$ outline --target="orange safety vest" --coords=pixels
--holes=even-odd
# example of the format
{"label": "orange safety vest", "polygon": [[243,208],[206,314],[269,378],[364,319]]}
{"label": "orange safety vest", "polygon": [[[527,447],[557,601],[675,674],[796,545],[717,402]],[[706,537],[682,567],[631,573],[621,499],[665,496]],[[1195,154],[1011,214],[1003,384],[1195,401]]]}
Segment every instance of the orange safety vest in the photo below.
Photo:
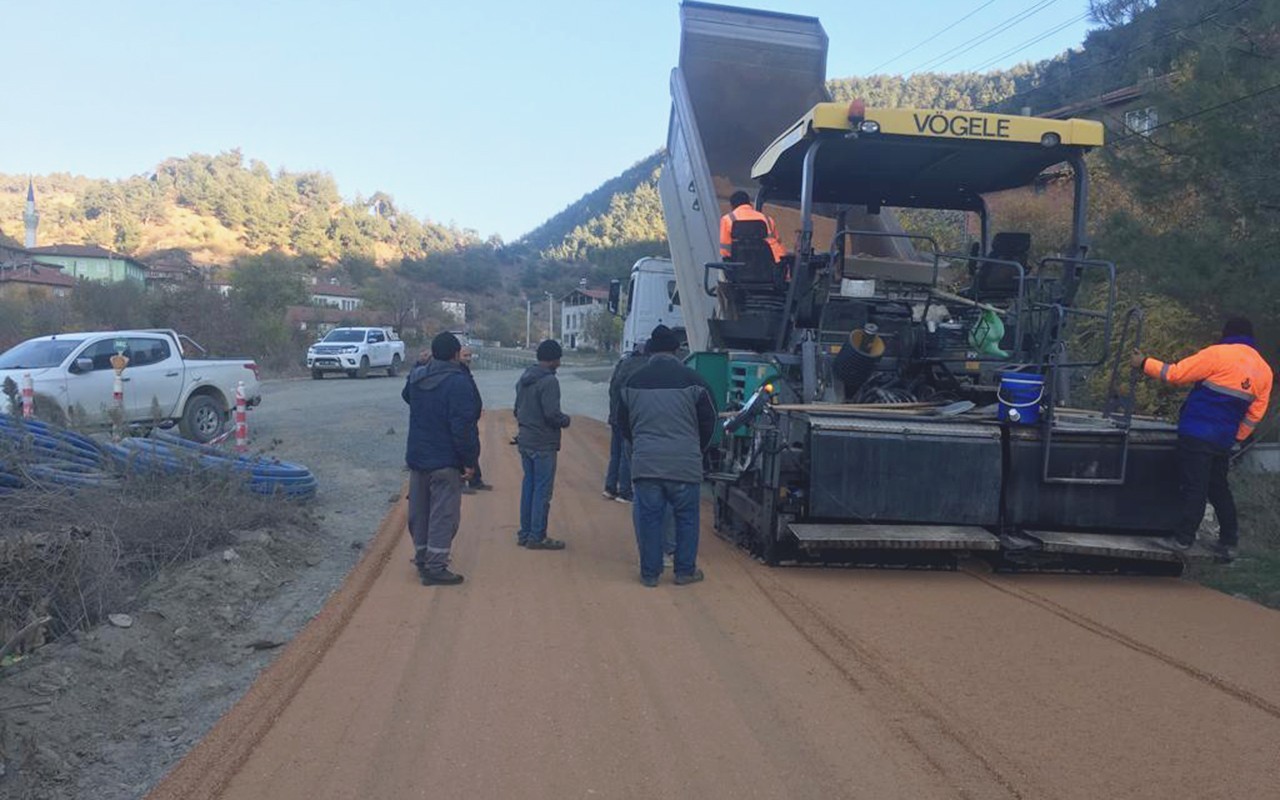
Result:
{"label": "orange safety vest", "polygon": [[732,241],[731,232],[733,222],[747,220],[761,220],[766,223],[768,234],[766,241],[772,251],[775,263],[779,262],[786,255],[786,251],[777,238],[775,221],[770,217],[757,210],[749,204],[741,204],[720,218],[720,236],[721,254],[724,259],[730,258]]}
{"label": "orange safety vest", "polygon": [[1150,377],[1175,385],[1196,385],[1183,406],[1179,422],[1179,432],[1226,448],[1252,434],[1267,411],[1273,379],[1272,370],[1255,348],[1252,338],[1230,337],[1175,363],[1165,363],[1149,357],[1143,363],[1144,372]]}

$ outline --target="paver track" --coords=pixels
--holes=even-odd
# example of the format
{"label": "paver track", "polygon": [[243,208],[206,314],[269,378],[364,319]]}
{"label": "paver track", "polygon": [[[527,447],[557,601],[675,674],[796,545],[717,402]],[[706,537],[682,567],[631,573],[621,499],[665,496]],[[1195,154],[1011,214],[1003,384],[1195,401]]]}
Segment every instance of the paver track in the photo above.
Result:
{"label": "paver track", "polygon": [[1280,614],[1176,580],[766,568],[704,531],[701,559],[709,580],[696,586],[646,589],[637,583],[629,508],[599,497],[608,430],[581,418],[567,432],[552,510],[552,532],[570,542],[565,553],[528,552],[515,546],[519,473],[505,412],[490,412],[483,428],[485,475],[498,489],[466,498],[454,565],[469,582],[446,590],[420,587],[409,563],[402,504],[394,508],[352,577],[247,695],[150,796],[154,798],[643,797],[954,798],[1267,797],[1280,785]]}

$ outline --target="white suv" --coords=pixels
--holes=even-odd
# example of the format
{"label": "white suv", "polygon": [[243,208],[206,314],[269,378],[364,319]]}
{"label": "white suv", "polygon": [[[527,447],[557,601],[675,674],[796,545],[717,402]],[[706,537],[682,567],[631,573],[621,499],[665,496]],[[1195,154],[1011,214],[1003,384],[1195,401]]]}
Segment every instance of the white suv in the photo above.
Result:
{"label": "white suv", "polygon": [[352,327],[335,329],[307,350],[306,365],[311,371],[313,379],[321,380],[326,372],[344,372],[351,378],[363,378],[368,376],[370,369],[385,369],[388,375],[394,377],[398,374],[405,358],[405,345],[391,328]]}

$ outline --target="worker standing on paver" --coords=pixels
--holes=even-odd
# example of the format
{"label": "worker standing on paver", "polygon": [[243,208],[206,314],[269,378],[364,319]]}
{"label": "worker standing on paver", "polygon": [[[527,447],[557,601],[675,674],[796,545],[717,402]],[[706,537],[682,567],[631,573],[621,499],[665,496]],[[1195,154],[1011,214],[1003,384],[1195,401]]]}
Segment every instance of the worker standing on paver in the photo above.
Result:
{"label": "worker standing on paver", "polygon": [[1213,505],[1220,525],[1219,541],[1214,549],[1223,560],[1232,561],[1238,541],[1238,518],[1227,475],[1232,448],[1252,435],[1267,411],[1273,376],[1271,368],[1256,349],[1251,321],[1234,317],[1224,324],[1221,341],[1175,363],[1165,363],[1135,351],[1132,364],[1150,377],[1174,385],[1195,385],[1183,405],[1178,425],[1179,495],[1182,508],[1174,542],[1184,550],[1192,545],[1204,515],[1206,499]]}
{"label": "worker standing on paver", "polygon": [[630,446],[617,420],[621,389],[629,378],[648,362],[648,354],[642,341],[637,341],[632,352],[623,356],[615,366],[609,383],[609,413],[608,420],[611,432],[610,453],[606,474],[603,496],[608,499],[631,504],[633,498],[631,479],[631,459]]}
{"label": "worker standing on paver", "polygon": [[698,582],[705,577],[696,565],[699,536],[699,504],[704,450],[711,442],[716,416],[710,388],[701,376],[681,363],[674,355],[680,344],[675,334],[663,324],[654,329],[649,340],[650,361],[627,381],[621,392],[617,419],[632,444],[633,516],[639,550],[641,580],[645,586],[655,587],[663,570],[663,522],[668,507],[673,512],[675,523],[674,583],[681,585]]}
{"label": "worker standing on paver", "polygon": [[436,336],[431,343],[431,360],[413,369],[402,392],[402,398],[410,407],[409,431],[406,452],[406,463],[410,471],[409,528],[415,549],[415,562],[423,585],[455,585],[463,582],[463,576],[449,571],[451,545],[460,524],[462,482],[474,476],[479,454],[478,420],[480,413],[480,395],[458,360],[461,345],[455,336],[446,332]]}
{"label": "worker standing on paver", "polygon": [[527,369],[517,383],[514,413],[518,422],[518,444],[523,470],[520,512],[520,527],[517,537],[517,544],[532,550],[563,550],[565,542],[547,536],[549,509],[552,497],[562,430],[570,425],[570,418],[561,411],[559,382],[555,374],[560,364],[562,349],[558,342],[548,339],[539,344],[536,353],[537,363]]}

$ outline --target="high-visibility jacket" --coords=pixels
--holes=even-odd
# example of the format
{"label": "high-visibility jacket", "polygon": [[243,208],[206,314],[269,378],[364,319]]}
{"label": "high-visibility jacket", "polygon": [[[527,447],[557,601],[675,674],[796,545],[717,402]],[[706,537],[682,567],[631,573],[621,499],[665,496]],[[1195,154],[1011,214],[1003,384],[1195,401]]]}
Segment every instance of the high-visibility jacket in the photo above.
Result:
{"label": "high-visibility jacket", "polygon": [[1229,337],[1176,363],[1166,363],[1147,357],[1142,366],[1148,376],[1175,385],[1196,384],[1184,403],[1179,420],[1179,433],[1205,441],[1224,449],[1230,449],[1234,443],[1251,435],[1267,411],[1273,376],[1272,370],[1256,349],[1250,337]]}
{"label": "high-visibility jacket", "polygon": [[777,238],[775,221],[770,217],[757,210],[751,204],[741,204],[720,218],[720,236],[721,254],[724,259],[730,258],[732,241],[731,232],[733,223],[737,221],[760,220],[766,223],[768,233],[766,240],[773,254],[775,263],[779,262],[785,256],[786,251]]}

